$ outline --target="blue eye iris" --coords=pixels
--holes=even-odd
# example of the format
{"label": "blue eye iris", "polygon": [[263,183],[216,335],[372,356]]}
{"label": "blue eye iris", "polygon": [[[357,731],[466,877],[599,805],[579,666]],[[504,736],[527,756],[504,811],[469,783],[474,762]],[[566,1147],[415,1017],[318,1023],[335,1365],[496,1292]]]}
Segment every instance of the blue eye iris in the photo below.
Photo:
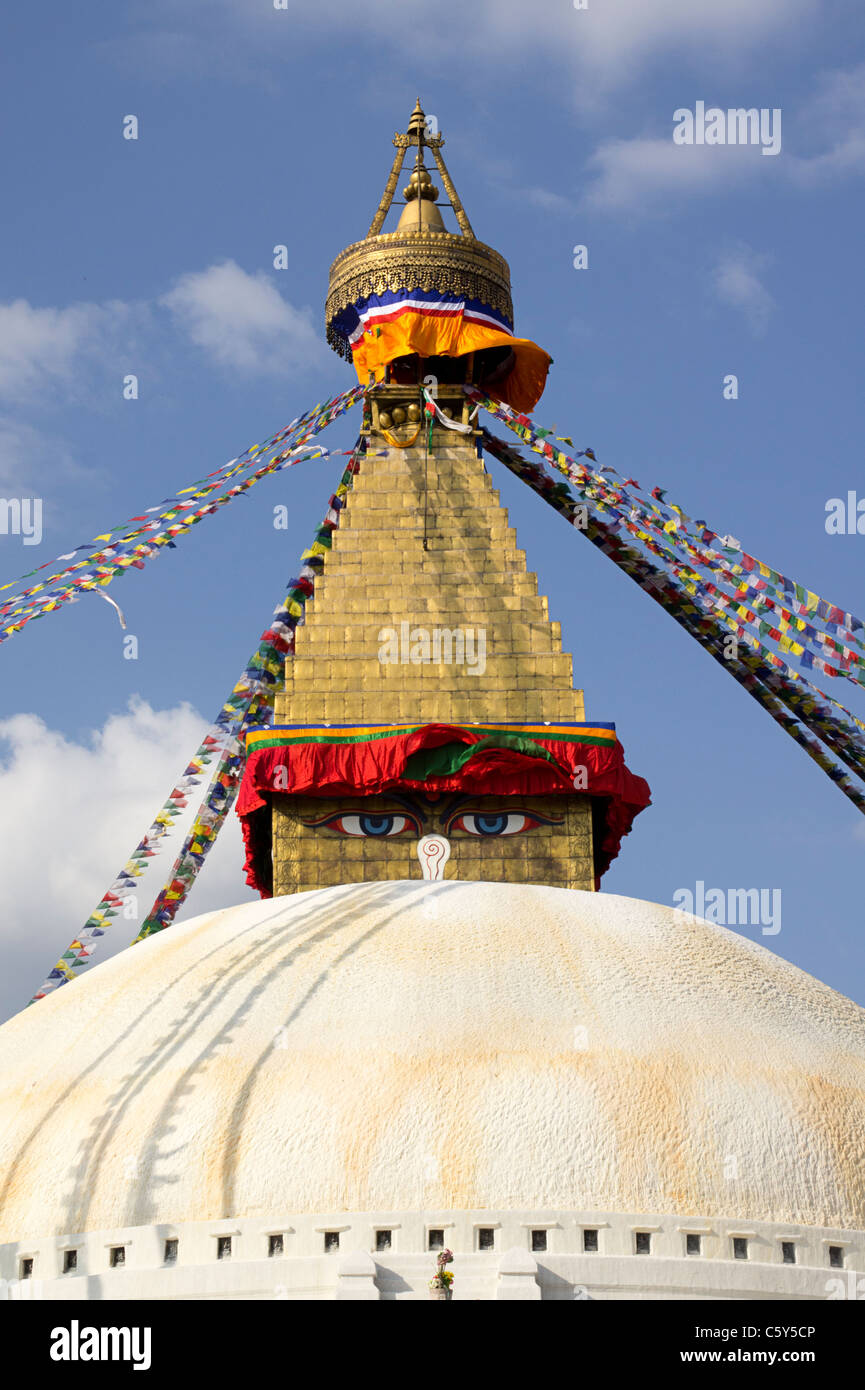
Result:
{"label": "blue eye iris", "polygon": [[386,836],[390,834],[394,825],[394,817],[387,815],[376,815],[366,814],[359,817],[361,833],[370,836]]}
{"label": "blue eye iris", "polygon": [[393,813],[334,814],[319,821],[304,821],[303,824],[312,828],[319,828],[345,835],[360,838],[384,838],[398,836],[411,827],[417,828],[415,821],[404,815]]}
{"label": "blue eye iris", "polygon": [[508,817],[504,814],[497,815],[476,815],[474,818],[478,833],[482,835],[501,835],[507,826]]}
{"label": "blue eye iris", "polygon": [[463,813],[450,822],[450,829],[474,836],[492,837],[511,836],[533,829],[539,825],[551,823],[544,818],[537,818],[525,811],[513,812],[484,812]]}

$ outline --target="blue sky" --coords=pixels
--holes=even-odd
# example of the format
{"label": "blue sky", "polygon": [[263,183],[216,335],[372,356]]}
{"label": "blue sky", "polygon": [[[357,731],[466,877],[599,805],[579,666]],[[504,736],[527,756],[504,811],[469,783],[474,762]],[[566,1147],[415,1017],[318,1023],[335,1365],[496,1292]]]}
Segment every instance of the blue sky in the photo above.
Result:
{"label": "blue sky", "polygon": [[[42,497],[45,535],[39,548],[0,534],[0,580],[14,577],[177,490],[353,380],[351,369],[324,346],[322,316],[330,260],[365,233],[416,96],[439,121],[452,174],[478,234],[510,259],[518,332],[544,344],[556,361],[536,417],[649,487],[660,484],[691,513],[835,602],[862,614],[865,537],[826,535],[826,500],[865,487],[862,464],[862,194],[865,171],[865,10],[845,0],[739,0],[695,6],[692,0],[593,0],[580,12],[567,0],[344,4],[239,0],[63,5],[52,2],[12,12],[0,61],[3,203],[0,267],[0,495]],[[0,1018],[20,1008],[115,876],[238,676],[320,516],[344,461],[332,458],[278,476],[197,527],[171,552],[111,587],[139,644],[139,660],[125,661],[117,617],[93,596],[26,629],[0,650],[0,866],[5,884]],[[654,797],[605,881],[605,890],[669,904],[682,886],[781,889],[782,931],[739,930],[860,1002],[865,1002],[862,920],[863,818],[756,705],[653,603],[494,461],[489,465],[572,656],[590,717],[615,720],[632,769],[649,778]],[[781,109],[783,142],[776,158],[750,147],[674,147],[673,112],[696,105]],[[245,899],[236,827],[214,853],[186,914]],[[324,436],[337,449],[354,439],[354,419]],[[122,399],[122,377],[139,376],[139,400]],[[119,922],[111,951],[135,935],[135,923]],[[273,269],[273,246],[288,245],[290,269]],[[722,399],[725,374],[738,375],[739,400]],[[141,893],[145,910],[163,881],[155,871]],[[139,117],[139,139],[121,138],[125,115]],[[574,245],[588,246],[589,269],[572,268]],[[290,507],[289,530],[272,527],[276,505]],[[831,693],[863,714],[850,684]]]}

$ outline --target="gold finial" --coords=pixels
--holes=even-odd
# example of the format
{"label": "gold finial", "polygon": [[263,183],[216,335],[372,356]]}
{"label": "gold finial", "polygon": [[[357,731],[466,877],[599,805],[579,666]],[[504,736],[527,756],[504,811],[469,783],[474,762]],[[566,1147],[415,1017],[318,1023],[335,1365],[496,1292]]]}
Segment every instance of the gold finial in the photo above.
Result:
{"label": "gold finial", "polygon": [[426,117],[421,106],[420,98],[418,97],[408,125],[408,135],[418,141],[418,143],[423,143],[426,133]]}

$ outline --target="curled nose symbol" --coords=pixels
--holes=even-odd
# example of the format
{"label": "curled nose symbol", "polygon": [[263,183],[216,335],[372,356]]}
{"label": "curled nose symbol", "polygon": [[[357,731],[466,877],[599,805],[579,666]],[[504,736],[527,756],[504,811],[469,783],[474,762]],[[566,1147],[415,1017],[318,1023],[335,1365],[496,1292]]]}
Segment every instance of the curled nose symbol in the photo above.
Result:
{"label": "curled nose symbol", "polygon": [[417,846],[417,853],[422,869],[424,879],[430,881],[437,881],[443,879],[444,867],[450,855],[450,845],[448,840],[442,836],[430,834],[419,839]]}

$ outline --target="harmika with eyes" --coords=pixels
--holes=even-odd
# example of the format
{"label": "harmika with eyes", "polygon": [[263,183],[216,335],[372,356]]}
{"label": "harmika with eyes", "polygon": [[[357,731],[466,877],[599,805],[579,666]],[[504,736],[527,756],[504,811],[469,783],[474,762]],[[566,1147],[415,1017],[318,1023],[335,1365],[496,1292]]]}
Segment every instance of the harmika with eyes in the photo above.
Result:
{"label": "harmika with eyes", "polygon": [[[365,881],[431,878],[506,881],[513,877],[518,863],[520,880],[592,888],[594,878],[587,798],[575,796],[480,796],[455,792],[428,793],[403,788],[365,797],[324,798],[305,796],[274,798],[274,823],[280,844],[273,893],[295,892],[345,881]],[[430,858],[429,846],[437,841],[437,853]]]}

